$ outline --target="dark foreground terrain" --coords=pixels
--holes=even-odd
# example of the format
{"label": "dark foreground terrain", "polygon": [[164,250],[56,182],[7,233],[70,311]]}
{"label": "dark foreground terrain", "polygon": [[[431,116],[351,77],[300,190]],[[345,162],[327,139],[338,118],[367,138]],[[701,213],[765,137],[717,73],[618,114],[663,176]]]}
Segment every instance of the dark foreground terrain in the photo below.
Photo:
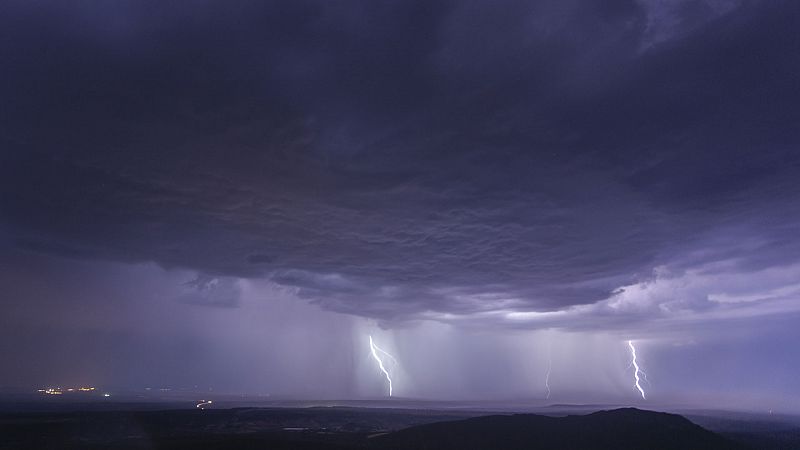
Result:
{"label": "dark foreground terrain", "polygon": [[526,449],[534,448],[553,449],[710,449],[724,449],[741,448],[726,438],[704,429],[677,415],[628,408],[609,411],[603,411],[581,416],[551,417],[531,414],[501,415],[472,418],[454,422],[437,423],[408,428],[379,438],[380,448],[403,449],[448,449],[481,448]]}
{"label": "dark foreground terrain", "polygon": [[297,449],[625,449],[694,449],[797,448],[789,441],[769,441],[769,429],[762,434],[750,433],[743,439],[737,439],[736,434],[722,435],[707,430],[679,415],[625,408],[588,414],[558,417],[530,414],[476,416],[474,412],[447,412],[412,410],[326,407],[322,408],[240,408],[215,410],[107,411],[28,413],[0,413],[0,448],[71,449]]}

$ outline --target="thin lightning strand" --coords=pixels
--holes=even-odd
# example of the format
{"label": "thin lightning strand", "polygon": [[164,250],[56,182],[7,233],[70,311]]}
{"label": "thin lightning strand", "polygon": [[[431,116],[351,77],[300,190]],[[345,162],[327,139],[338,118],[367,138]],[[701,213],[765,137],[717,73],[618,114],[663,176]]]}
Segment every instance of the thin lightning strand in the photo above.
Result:
{"label": "thin lightning strand", "polygon": [[644,391],[640,384],[640,378],[639,374],[644,372],[640,370],[640,369],[637,363],[636,351],[634,346],[631,340],[628,340],[628,345],[631,352],[632,358],[631,364],[633,365],[634,369],[634,375],[635,381],[634,386],[640,393],[643,399],[646,399]]}
{"label": "thin lightning strand", "polygon": [[380,353],[386,356],[390,359],[393,364],[398,364],[396,359],[390,354],[380,348],[376,346],[375,345],[375,349]]}
{"label": "thin lightning strand", "polygon": [[391,397],[393,393],[392,381],[390,377],[389,373],[384,366],[383,362],[378,355],[378,351],[386,355],[394,361],[396,361],[393,357],[383,350],[378,347],[374,344],[372,336],[370,334],[369,339],[371,353],[374,359],[375,359],[388,382],[389,393],[389,397]]}
{"label": "thin lightning strand", "polygon": [[548,366],[546,374],[545,382],[546,390],[547,388],[547,393],[546,398],[549,399],[551,395],[551,391],[549,383],[550,373],[551,375],[552,363],[552,358],[551,349],[548,353]]}

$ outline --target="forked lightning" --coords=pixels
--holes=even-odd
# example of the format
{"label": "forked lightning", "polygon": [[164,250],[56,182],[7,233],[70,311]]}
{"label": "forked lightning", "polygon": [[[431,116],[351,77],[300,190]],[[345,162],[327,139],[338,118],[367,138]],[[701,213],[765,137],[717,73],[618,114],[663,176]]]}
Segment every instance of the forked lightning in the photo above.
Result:
{"label": "forked lightning", "polygon": [[645,393],[640,383],[640,373],[644,375],[644,372],[640,368],[637,362],[636,350],[631,340],[628,340],[628,345],[631,352],[632,358],[631,364],[633,365],[634,371],[634,376],[635,380],[634,387],[638,390],[641,395],[643,399],[646,399]]}
{"label": "forked lightning", "polygon": [[370,334],[369,339],[370,347],[372,356],[376,361],[381,371],[384,375],[388,382],[388,394],[390,398],[393,394],[392,380],[388,371],[385,367],[383,361],[380,357],[378,353],[380,353],[386,356],[392,360],[396,365],[396,359],[391,355],[385,351],[376,346],[371,335]]}

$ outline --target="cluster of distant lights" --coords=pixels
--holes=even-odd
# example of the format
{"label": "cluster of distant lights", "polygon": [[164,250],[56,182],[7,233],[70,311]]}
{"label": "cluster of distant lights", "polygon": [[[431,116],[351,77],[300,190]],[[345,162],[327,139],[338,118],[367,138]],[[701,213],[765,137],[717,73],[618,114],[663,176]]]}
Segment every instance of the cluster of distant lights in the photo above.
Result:
{"label": "cluster of distant lights", "polygon": [[39,389],[38,392],[48,395],[61,395],[67,392],[91,392],[97,389],[94,387],[90,387],[82,386],[84,387],[72,388],[51,387],[43,389]]}
{"label": "cluster of distant lights", "polygon": [[[50,387],[36,390],[40,393],[46,395],[62,395],[66,393],[85,393],[97,391],[95,387],[87,386],[83,386],[74,388]],[[104,393],[102,397],[110,397],[110,393]]]}
{"label": "cluster of distant lights", "polygon": [[[47,387],[36,391],[44,395],[63,395],[66,393],[86,393],[95,392],[97,388],[90,386],[83,386],[72,388],[52,387]],[[212,400],[201,399],[196,405],[196,409],[205,409],[213,404]],[[103,393],[102,397],[110,397],[111,393]],[[160,391],[170,391],[170,388],[161,388]],[[145,388],[147,391],[151,390],[151,388]]]}

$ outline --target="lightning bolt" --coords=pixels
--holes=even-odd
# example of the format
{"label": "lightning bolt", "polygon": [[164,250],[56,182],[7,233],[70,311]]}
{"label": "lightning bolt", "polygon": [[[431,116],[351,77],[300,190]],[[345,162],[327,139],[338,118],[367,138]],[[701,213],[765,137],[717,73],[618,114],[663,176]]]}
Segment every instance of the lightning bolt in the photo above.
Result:
{"label": "lightning bolt", "polygon": [[372,356],[376,361],[381,371],[384,375],[388,382],[388,394],[390,398],[393,394],[392,380],[389,373],[385,367],[382,360],[378,354],[379,352],[384,355],[391,359],[396,364],[396,359],[385,351],[376,346],[371,335],[370,334],[369,339],[370,347]]}
{"label": "lightning bolt", "polygon": [[549,399],[551,394],[551,388],[550,390],[549,380],[551,372],[552,366],[552,355],[551,348],[548,353],[548,366],[546,374],[545,383],[545,385],[547,392],[546,398]]}
{"label": "lightning bolt", "polygon": [[644,391],[640,384],[640,378],[639,374],[641,373],[646,377],[643,372],[639,367],[637,361],[636,350],[631,340],[627,340],[628,346],[631,352],[632,358],[631,364],[634,368],[634,375],[635,381],[634,386],[640,393],[643,399],[646,399]]}

